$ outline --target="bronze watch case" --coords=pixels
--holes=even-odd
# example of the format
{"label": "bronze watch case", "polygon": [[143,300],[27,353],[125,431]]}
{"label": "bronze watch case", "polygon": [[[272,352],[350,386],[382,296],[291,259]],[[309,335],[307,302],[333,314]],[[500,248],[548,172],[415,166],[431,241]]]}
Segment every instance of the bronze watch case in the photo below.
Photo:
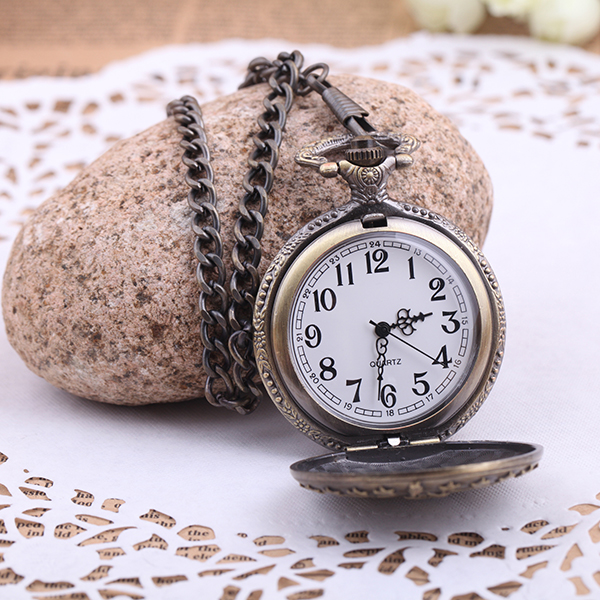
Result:
{"label": "bronze watch case", "polygon": [[[268,394],[281,412],[296,428],[335,453],[299,461],[291,466],[292,474],[303,487],[314,491],[361,497],[391,497],[420,498],[444,496],[453,492],[482,487],[521,475],[536,468],[543,452],[542,447],[534,444],[507,442],[462,442],[448,441],[478,410],[487,397],[495,381],[503,358],[505,337],[505,311],[498,283],[485,257],[467,235],[444,217],[420,207],[387,199],[377,204],[364,204],[354,200],[315,219],[299,230],[278,253],[265,274],[256,301],[254,316],[254,351],[258,369]],[[347,423],[325,410],[313,400],[295,373],[289,354],[287,320],[296,290],[309,266],[332,246],[367,229],[399,231],[420,237],[438,246],[459,265],[474,290],[481,317],[477,329],[478,352],[468,376],[458,391],[440,407],[418,420],[392,429],[374,429]]]}

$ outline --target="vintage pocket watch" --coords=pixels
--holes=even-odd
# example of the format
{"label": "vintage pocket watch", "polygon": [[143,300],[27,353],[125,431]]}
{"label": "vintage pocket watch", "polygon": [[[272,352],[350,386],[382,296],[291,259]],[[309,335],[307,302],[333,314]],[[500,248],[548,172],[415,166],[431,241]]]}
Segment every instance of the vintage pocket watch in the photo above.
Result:
{"label": "vintage pocket watch", "polygon": [[[536,467],[542,453],[541,446],[504,442],[453,442],[445,441],[473,416],[490,392],[502,362],[505,334],[505,313],[498,284],[487,261],[470,238],[447,219],[424,208],[388,199],[386,184],[394,170],[409,167],[420,144],[413,136],[380,133],[366,120],[367,112],[327,81],[328,66],[320,62],[302,70],[303,56],[296,51],[280,54],[274,62],[260,57],[251,61],[243,87],[260,83],[270,84],[245,179],[232,256],[234,270],[227,289],[217,202],[209,151],[199,104],[189,95],[168,105],[168,113],[178,121],[193,219],[202,323],[203,367],[206,374],[205,397],[210,403],[246,413],[254,409],[263,393],[258,376],[272,400],[294,427],[337,453],[294,463],[291,474],[305,487],[322,492],[371,497],[405,496],[411,498],[438,496],[515,477]],[[258,275],[263,224],[286,119],[296,95],[305,95],[315,90],[350,134],[313,143],[297,153],[297,163],[317,169],[323,177],[343,177],[351,188],[350,202],[305,224],[280,250],[260,283]]]}
{"label": "vintage pocket watch", "polygon": [[[296,159],[299,164],[318,168],[323,177],[340,175],[351,185],[351,202],[313,220],[294,235],[279,252],[264,276],[255,308],[254,327],[255,358],[266,389],[278,408],[294,426],[317,442],[340,452],[294,463],[290,470],[303,487],[317,491],[360,496],[422,498],[478,487],[522,474],[536,467],[543,449],[531,444],[500,442],[451,442],[445,441],[474,415],[488,395],[501,366],[505,336],[505,314],[499,286],[487,260],[466,234],[442,216],[420,207],[388,199],[385,182],[394,169],[412,164],[411,154],[420,144],[413,137],[375,134],[326,139],[300,151]],[[324,156],[343,151],[341,160],[332,161]]]}

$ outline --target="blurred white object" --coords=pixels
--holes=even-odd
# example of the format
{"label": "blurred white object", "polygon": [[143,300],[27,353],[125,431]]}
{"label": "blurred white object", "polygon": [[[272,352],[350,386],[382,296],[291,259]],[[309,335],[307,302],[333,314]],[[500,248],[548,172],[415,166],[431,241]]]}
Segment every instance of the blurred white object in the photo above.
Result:
{"label": "blurred white object", "polygon": [[450,31],[454,33],[472,33],[484,22],[487,10],[493,17],[510,17],[520,21],[528,21],[531,34],[535,37],[554,42],[576,44],[582,44],[590,40],[600,29],[600,0],[408,0],[413,16],[421,26],[431,31]]}
{"label": "blurred white object", "polygon": [[600,28],[600,0],[537,0],[534,5],[529,18],[530,31],[535,37],[549,41],[576,44],[582,44],[591,39]]}
{"label": "blurred white object", "polygon": [[408,0],[415,18],[419,24],[431,31],[450,31],[456,33],[469,33],[476,30],[484,20],[486,14],[484,6],[481,0]]}
{"label": "blurred white object", "polygon": [[[496,17],[511,17],[519,19],[523,19],[526,18],[538,0],[486,0],[486,4],[490,14]],[[570,0],[562,1],[568,5],[569,1]]]}

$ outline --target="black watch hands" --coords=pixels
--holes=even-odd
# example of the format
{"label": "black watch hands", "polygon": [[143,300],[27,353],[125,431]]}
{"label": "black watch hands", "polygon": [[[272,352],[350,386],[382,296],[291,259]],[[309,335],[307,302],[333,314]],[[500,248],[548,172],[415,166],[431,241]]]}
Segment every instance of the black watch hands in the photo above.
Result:
{"label": "black watch hands", "polygon": [[415,324],[424,320],[433,314],[432,312],[426,313],[421,312],[417,315],[411,315],[411,309],[401,308],[397,314],[397,319],[395,323],[390,324],[384,321],[377,322],[370,320],[369,322],[374,328],[376,336],[376,348],[377,356],[376,363],[378,371],[377,379],[378,381],[378,398],[381,399],[383,376],[386,363],[386,355],[388,343],[388,337],[392,337],[431,360],[433,364],[441,365],[443,368],[447,368],[453,359],[440,360],[440,356],[434,357],[429,354],[392,331],[397,328],[403,335],[408,337],[413,334],[416,330]]}

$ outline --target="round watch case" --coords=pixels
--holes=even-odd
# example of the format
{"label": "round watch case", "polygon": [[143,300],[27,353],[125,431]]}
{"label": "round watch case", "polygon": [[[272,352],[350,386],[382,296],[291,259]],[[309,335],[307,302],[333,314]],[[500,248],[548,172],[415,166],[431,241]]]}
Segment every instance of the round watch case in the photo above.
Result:
{"label": "round watch case", "polygon": [[[505,312],[498,284],[487,260],[468,236],[444,217],[417,206],[388,200],[378,204],[365,204],[354,201],[324,214],[300,229],[284,246],[272,262],[263,279],[256,302],[254,316],[254,351],[258,369],[266,389],[276,406],[294,426],[315,441],[338,452],[294,463],[291,468],[293,475],[303,487],[322,492],[371,497],[401,496],[411,498],[441,496],[472,487],[479,487],[522,474],[536,467],[543,450],[538,445],[503,442],[445,442],[472,417],[486,399],[498,373],[503,357],[505,334]],[[307,273],[315,263],[335,247],[354,239],[362,239],[371,232],[412,237],[439,249],[464,275],[472,291],[478,317],[472,329],[474,335],[472,357],[464,375],[448,397],[411,419],[377,425],[345,417],[315,397],[315,393],[296,371],[290,349],[290,328],[288,324],[294,299]]]}

